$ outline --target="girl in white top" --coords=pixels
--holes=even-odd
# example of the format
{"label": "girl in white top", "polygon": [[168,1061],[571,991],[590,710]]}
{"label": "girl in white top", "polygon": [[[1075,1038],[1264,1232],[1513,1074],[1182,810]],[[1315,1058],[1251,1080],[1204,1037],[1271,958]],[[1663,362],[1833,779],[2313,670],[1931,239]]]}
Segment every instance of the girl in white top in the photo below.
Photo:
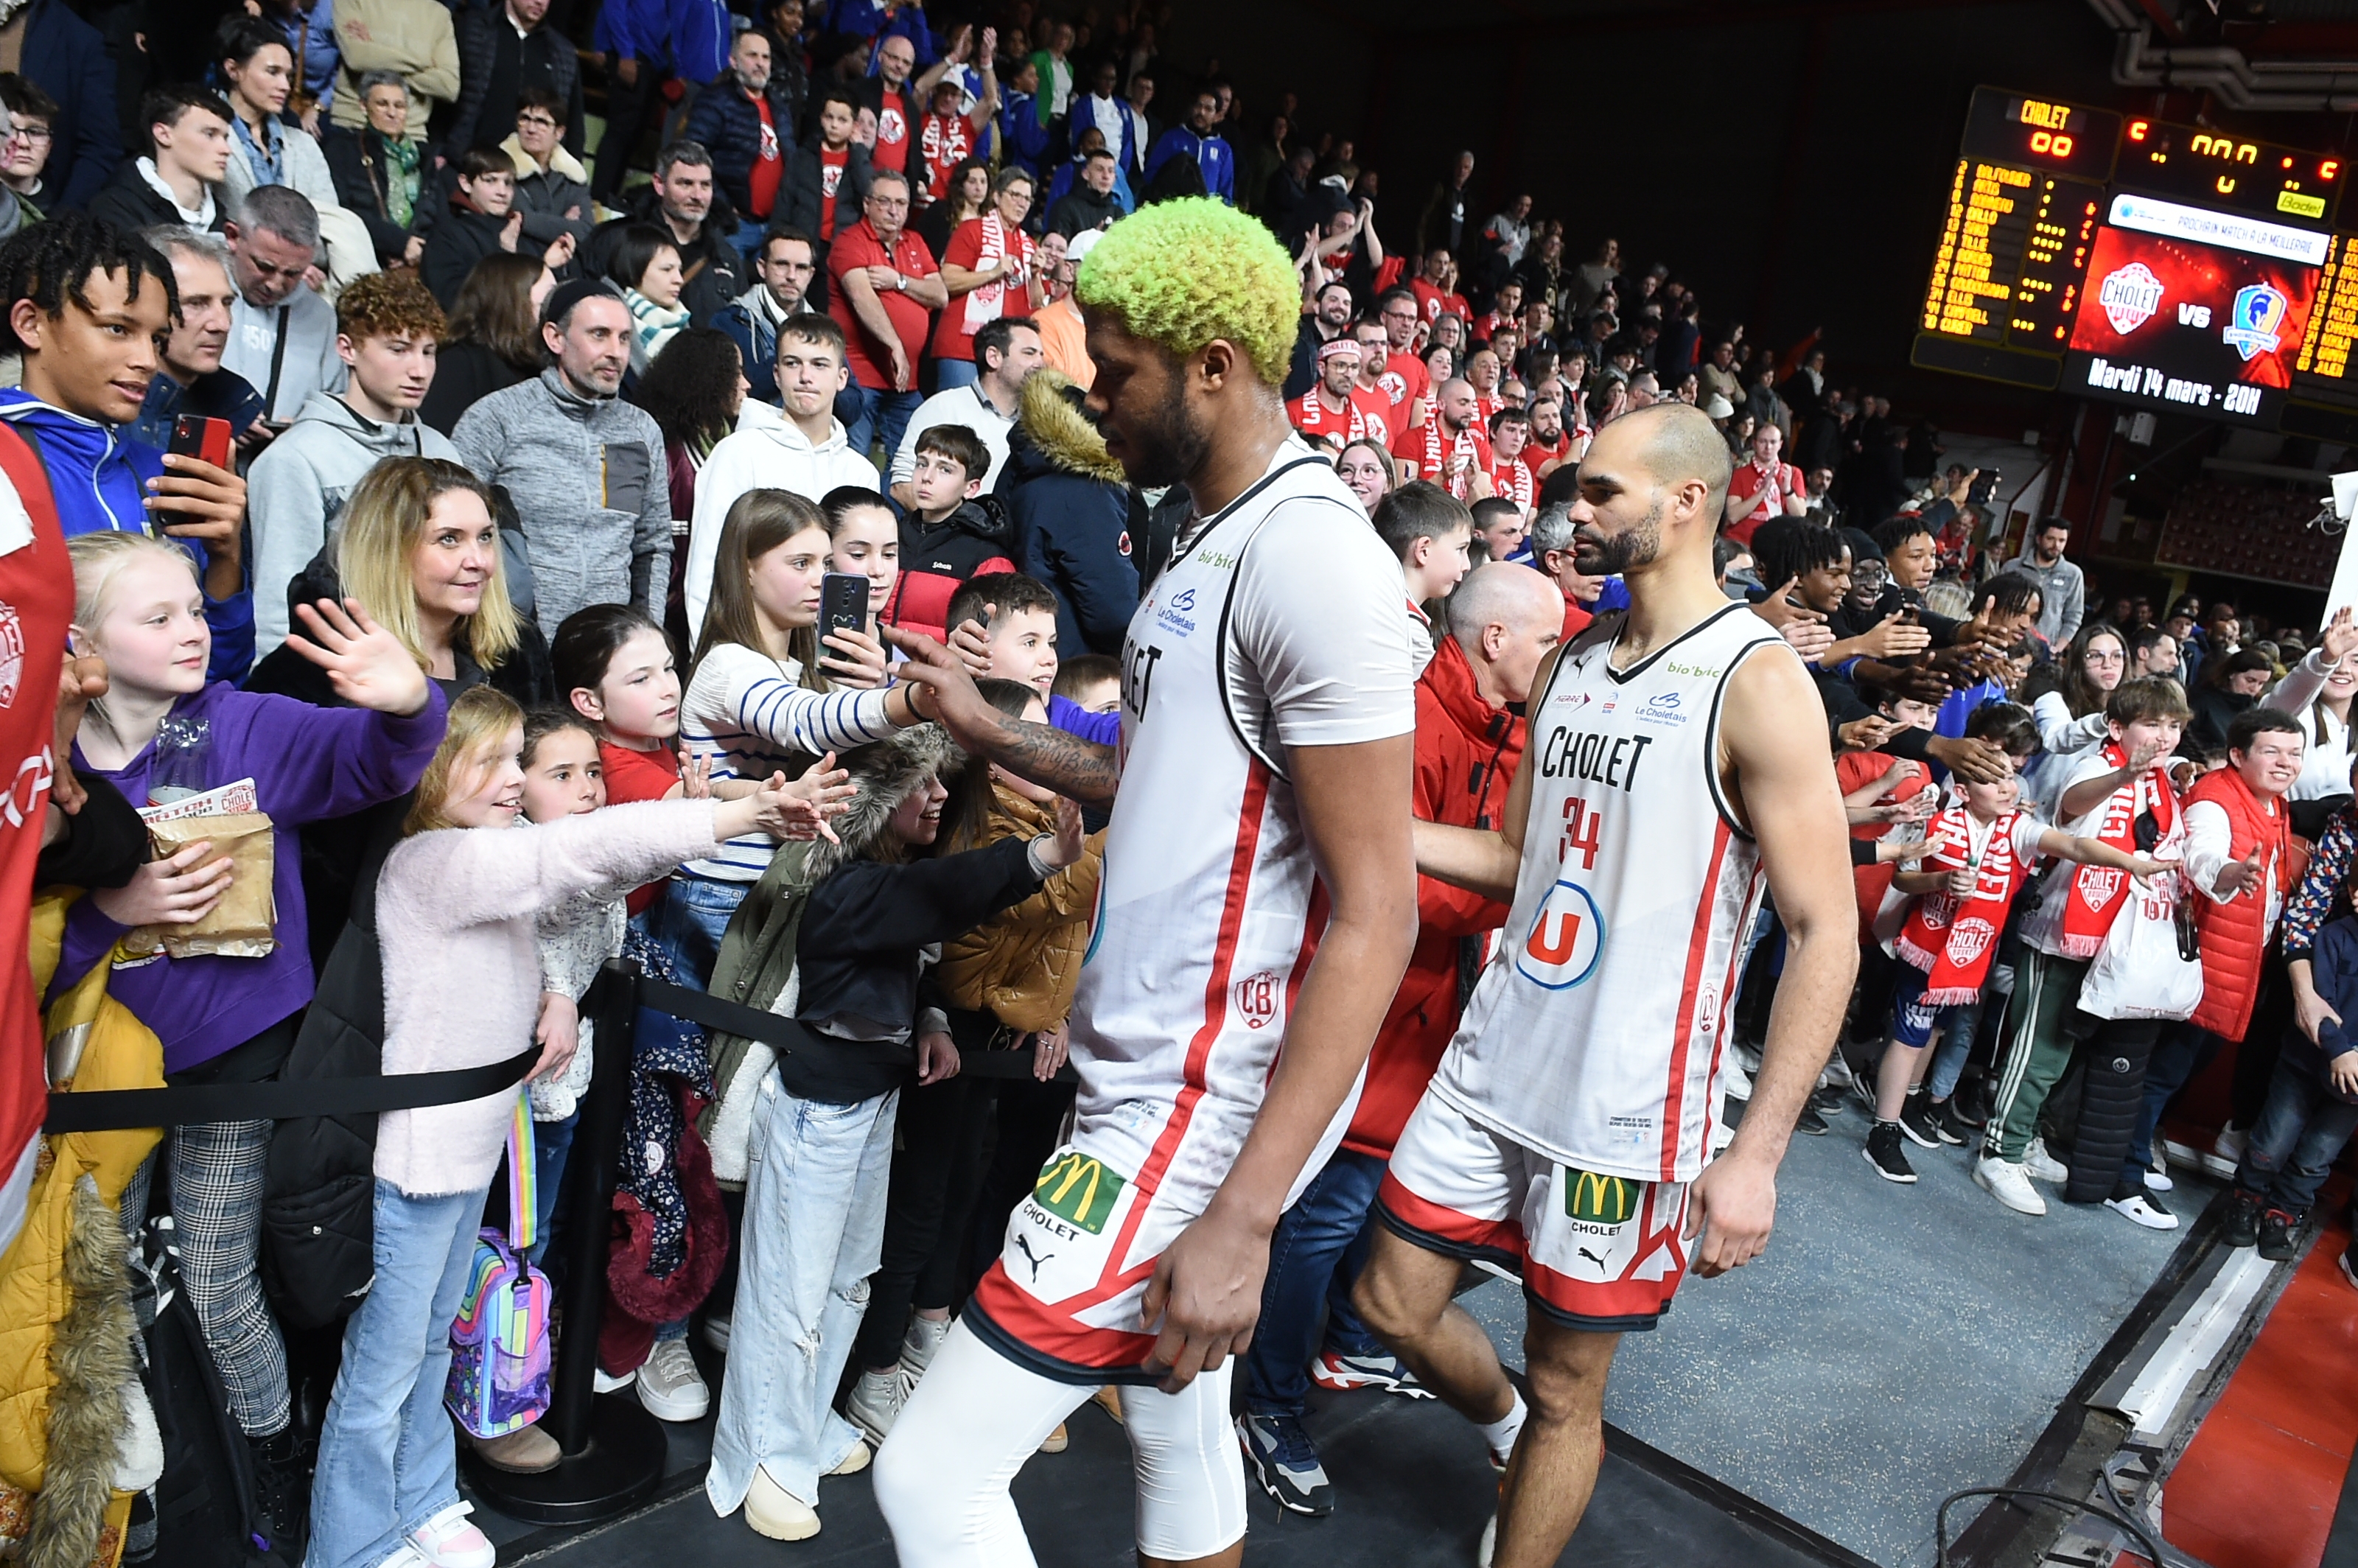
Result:
{"label": "girl in white top", "polygon": [[2318,647],[2289,671],[2261,705],[2300,717],[2309,732],[2299,777],[2287,796],[2296,802],[2349,794],[2352,764],[2358,744],[2353,744],[2351,725],[2353,697],[2358,694],[2358,628],[2350,607],[2344,605],[2323,630]]}
{"label": "girl in white top", "polygon": [[[593,888],[641,881],[732,835],[758,828],[782,835],[815,830],[819,809],[788,795],[782,775],[741,799],[638,803],[513,832],[525,794],[523,713],[508,697],[480,686],[451,705],[448,733],[418,784],[415,804],[380,876],[377,905],[386,980],[383,1068],[387,1075],[471,1067],[502,1061],[532,1035],[541,982],[533,920],[537,913]],[[374,1155],[374,1284],[345,1333],[342,1362],[321,1439],[308,1562],[337,1567],[393,1561],[489,1562],[492,1552],[457,1491],[452,1427],[440,1405],[450,1357],[449,1330],[474,1260],[475,1235],[517,1098],[513,1088],[461,1104],[384,1114]],[[569,1041],[547,1041],[533,1076],[563,1072]]]}
{"label": "girl in white top", "polygon": [[[817,637],[817,620],[831,546],[824,516],[814,503],[789,492],[757,488],[740,496],[729,510],[719,544],[710,601],[679,719],[686,750],[708,758],[714,784],[784,772],[797,776],[817,757],[831,770],[833,754],[886,738],[919,721],[905,689],[887,687],[886,653],[870,628]],[[730,914],[767,868],[776,845],[766,834],[738,836],[714,855],[693,861],[672,881],[663,913],[664,943],[696,984],[705,984]]]}
{"label": "girl in white top", "polygon": [[2083,626],[2062,655],[2061,687],[2039,694],[2030,706],[2042,750],[2027,769],[2022,796],[2050,821],[2058,820],[2058,799],[2083,753],[2102,746],[2108,738],[2105,703],[2126,672],[2125,638],[2109,623],[2099,622]]}

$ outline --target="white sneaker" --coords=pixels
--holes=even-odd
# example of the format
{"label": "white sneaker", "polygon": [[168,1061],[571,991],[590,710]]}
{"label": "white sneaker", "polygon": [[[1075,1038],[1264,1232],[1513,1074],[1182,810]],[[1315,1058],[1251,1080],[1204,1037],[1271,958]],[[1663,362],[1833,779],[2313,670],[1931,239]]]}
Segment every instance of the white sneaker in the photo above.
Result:
{"label": "white sneaker", "polygon": [[706,1318],[702,1331],[708,1347],[726,1356],[730,1346],[732,1325],[731,1317],[725,1314],[712,1314]]}
{"label": "white sneaker", "polygon": [[1735,1134],[1735,1128],[1723,1119],[1714,1124],[1711,1143],[1711,1153],[1715,1157],[1732,1143]]}
{"label": "white sneaker", "polygon": [[825,1473],[827,1476],[841,1477],[855,1475],[870,1467],[873,1455],[872,1451],[866,1442],[857,1440],[844,1458]]}
{"label": "white sneaker", "polygon": [[765,1468],[757,1465],[743,1505],[747,1524],[757,1533],[776,1541],[807,1540],[820,1532],[820,1521],[814,1507],[783,1489],[771,1478]]}
{"label": "white sneaker", "polygon": [[931,1358],[945,1339],[951,1322],[946,1318],[937,1321],[913,1314],[901,1351],[901,1364],[909,1369],[914,1376],[921,1377],[929,1366]]}
{"label": "white sneaker", "polygon": [[462,1501],[449,1506],[407,1536],[407,1543],[431,1568],[494,1568],[497,1552],[481,1530],[467,1519],[472,1506]]}
{"label": "white sneaker", "polygon": [[1485,1526],[1478,1543],[1476,1562],[1477,1568],[1490,1568],[1494,1555],[1498,1524],[1498,1517],[1495,1511]]}
{"label": "white sneaker", "polygon": [[2246,1147],[2247,1131],[2230,1123],[2219,1132],[2211,1150],[2197,1156],[2203,1170],[2223,1180],[2234,1180]]}
{"label": "white sneaker", "polygon": [[1729,1100],[1747,1103],[1753,1093],[1752,1077],[1739,1063],[1731,1058],[1724,1061],[1722,1068],[1724,1092]]}
{"label": "white sneaker", "polygon": [[2023,1163],[2007,1162],[1994,1156],[1985,1156],[1976,1162],[1973,1173],[1973,1180],[2004,1206],[2017,1212],[2030,1216],[2044,1216],[2047,1211],[2046,1202],[2031,1184],[2029,1174]]}
{"label": "white sneaker", "polygon": [[613,1393],[631,1387],[635,1379],[635,1372],[619,1375],[610,1374],[600,1367],[593,1371],[593,1391],[599,1394]]}
{"label": "white sneaker", "polygon": [[2126,1198],[2107,1198],[2105,1206],[2115,1210],[2139,1226],[2154,1230],[2171,1230],[2179,1227],[2180,1220],[2178,1217],[2140,1192]]}
{"label": "white sneaker", "polygon": [[2070,1170],[2049,1153],[2042,1139],[2033,1138],[2028,1146],[2022,1166],[2032,1178],[2052,1184],[2060,1184],[2069,1181]]}
{"label": "white sneaker", "polygon": [[844,1417],[879,1446],[886,1440],[917,1379],[903,1366],[897,1365],[887,1371],[862,1371],[847,1399],[843,1411]]}
{"label": "white sneaker", "polygon": [[2149,1191],[2157,1193],[2167,1193],[2174,1190],[2174,1179],[2162,1171],[2149,1169],[2143,1173],[2143,1184]]}
{"label": "white sneaker", "polygon": [[693,1356],[685,1339],[659,1339],[636,1376],[638,1396],[643,1405],[661,1421],[687,1423],[703,1418],[709,1407],[709,1390],[695,1363]]}
{"label": "white sneaker", "polygon": [[406,1540],[394,1552],[392,1556],[382,1560],[376,1568],[427,1568],[429,1560],[417,1552],[415,1546]]}
{"label": "white sneaker", "polygon": [[1731,1060],[1736,1065],[1742,1066],[1747,1074],[1758,1073],[1763,1057],[1758,1045],[1739,1041],[1733,1047],[1730,1054]]}

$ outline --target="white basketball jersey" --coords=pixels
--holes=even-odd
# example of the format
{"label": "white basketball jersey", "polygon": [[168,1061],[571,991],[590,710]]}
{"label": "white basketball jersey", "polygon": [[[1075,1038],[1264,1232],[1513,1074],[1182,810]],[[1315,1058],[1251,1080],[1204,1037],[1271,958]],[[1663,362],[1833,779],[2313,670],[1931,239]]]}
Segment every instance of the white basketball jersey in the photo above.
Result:
{"label": "white basketball jersey", "polygon": [[1072,1058],[1080,1079],[1074,1144],[1135,1183],[1198,1205],[1225,1176],[1259,1108],[1325,914],[1286,767],[1289,746],[1368,741],[1413,731],[1413,687],[1400,568],[1327,462],[1289,440],[1262,481],[1218,514],[1191,525],[1140,604],[1126,637],[1121,677],[1123,773],[1107,838],[1101,898],[1072,1015]]}
{"label": "white basketball jersey", "polygon": [[1718,741],[1722,705],[1735,669],[1762,650],[1793,657],[1766,622],[1733,603],[1623,672],[1609,665],[1621,622],[1612,617],[1567,646],[1530,718],[1531,803],[1512,913],[1431,1087],[1469,1118],[1569,1167],[1641,1181],[1690,1181],[1703,1169],[1717,1109],[1723,1024],[1761,882],[1758,845],[1737,822],[1720,787]]}

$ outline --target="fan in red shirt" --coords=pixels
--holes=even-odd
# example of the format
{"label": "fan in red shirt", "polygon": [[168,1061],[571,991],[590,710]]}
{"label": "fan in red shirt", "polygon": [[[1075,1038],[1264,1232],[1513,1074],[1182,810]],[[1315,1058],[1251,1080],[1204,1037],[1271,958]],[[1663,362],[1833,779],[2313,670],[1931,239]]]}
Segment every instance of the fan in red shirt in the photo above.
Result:
{"label": "fan in red shirt", "polygon": [[872,178],[862,220],[838,236],[828,254],[829,312],[846,334],[848,364],[860,386],[874,391],[912,392],[916,387],[915,366],[925,344],[931,308],[946,304],[946,292],[937,276],[938,268],[923,239],[904,227],[909,207],[906,177],[879,168]]}
{"label": "fan in red shirt", "polygon": [[1522,284],[1510,278],[1497,288],[1493,310],[1472,320],[1470,327],[1471,337],[1477,342],[1488,342],[1500,328],[1518,326],[1522,297]]}
{"label": "fan in red shirt", "polygon": [[1473,313],[1465,297],[1454,290],[1458,270],[1448,250],[1437,247],[1426,255],[1422,275],[1411,280],[1409,287],[1425,321],[1430,323],[1444,313],[1470,320]]}
{"label": "fan in red shirt", "polygon": [[986,74],[986,93],[977,100],[970,114],[962,114],[957,111],[964,89],[953,76],[946,76],[936,82],[916,141],[922,167],[921,180],[927,202],[946,199],[955,168],[972,156],[978,138],[988,127],[996,106],[990,78]]}
{"label": "fan in red shirt", "polygon": [[906,37],[895,35],[884,38],[878,46],[877,89],[871,106],[876,115],[875,141],[870,152],[874,169],[907,170],[912,142],[913,98],[909,80],[915,65],[914,47]]}
{"label": "fan in red shirt", "polygon": [[1440,485],[1462,502],[1476,496],[1477,475],[1486,488],[1492,463],[1490,446],[1476,418],[1474,392],[1464,379],[1452,379],[1442,387],[1423,425],[1403,431],[1393,445],[1393,455],[1413,466],[1402,479],[1422,479]]}
{"label": "fan in red shirt", "polygon": [[1755,531],[1763,523],[1778,515],[1801,516],[1807,511],[1807,486],[1799,470],[1780,460],[1782,432],[1776,424],[1764,424],[1753,437],[1751,460],[1736,467],[1731,480],[1725,513],[1724,533],[1738,543],[1748,546]]}
{"label": "fan in red shirt", "polygon": [[1488,420],[1492,454],[1489,474],[1493,496],[1513,501],[1522,508],[1527,519],[1532,512],[1537,486],[1533,471],[1523,458],[1531,423],[1526,410],[1509,407],[1498,410]]}
{"label": "fan in red shirt", "polygon": [[1019,166],[1009,166],[992,180],[992,206],[979,216],[962,222],[950,237],[940,268],[950,302],[940,313],[931,344],[932,356],[940,362],[963,364],[973,361],[973,334],[992,319],[1023,319],[1048,303],[1036,243],[1022,227],[1033,200],[1033,177]]}
{"label": "fan in red shirt", "polygon": [[1363,403],[1357,384],[1361,359],[1359,344],[1351,338],[1336,338],[1321,347],[1317,359],[1317,379],[1309,392],[1288,405],[1289,421],[1309,441],[1336,453],[1351,442],[1365,439],[1383,440],[1381,423],[1370,430],[1368,404]]}
{"label": "fan in red shirt", "polygon": [[1529,438],[1521,457],[1537,478],[1545,478],[1545,473],[1570,458],[1574,445],[1573,436],[1564,427],[1563,416],[1563,393],[1552,384],[1533,394],[1528,405]]}
{"label": "fan in red shirt", "polygon": [[1507,406],[1500,390],[1502,367],[1498,354],[1487,348],[1478,348],[1466,361],[1466,378],[1474,388],[1479,418],[1487,422]]}
{"label": "fan in red shirt", "polygon": [[1387,335],[1388,355],[1385,373],[1388,378],[1397,378],[1401,386],[1394,401],[1403,403],[1425,398],[1431,389],[1430,376],[1420,356],[1417,341],[1423,319],[1414,296],[1406,289],[1394,289],[1379,297],[1378,315]]}

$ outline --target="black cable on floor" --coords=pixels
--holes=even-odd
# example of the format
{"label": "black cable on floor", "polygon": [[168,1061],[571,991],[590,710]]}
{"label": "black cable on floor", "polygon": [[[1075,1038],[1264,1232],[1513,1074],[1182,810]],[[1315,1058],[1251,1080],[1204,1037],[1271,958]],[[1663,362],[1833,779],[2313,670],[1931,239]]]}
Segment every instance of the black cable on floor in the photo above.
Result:
{"label": "black cable on floor", "polygon": [[1946,1520],[1950,1510],[1958,1502],[1977,1497],[2029,1498],[2052,1503],[2077,1513],[2100,1518],[2136,1540],[2156,1568],[2165,1568],[2169,1560],[2161,1546],[2145,1529],[2124,1516],[2082,1498],[2023,1487],[1996,1487],[1969,1488],[1951,1494],[1937,1508],[1935,1526],[1936,1568],[1949,1568],[1949,1539]]}

